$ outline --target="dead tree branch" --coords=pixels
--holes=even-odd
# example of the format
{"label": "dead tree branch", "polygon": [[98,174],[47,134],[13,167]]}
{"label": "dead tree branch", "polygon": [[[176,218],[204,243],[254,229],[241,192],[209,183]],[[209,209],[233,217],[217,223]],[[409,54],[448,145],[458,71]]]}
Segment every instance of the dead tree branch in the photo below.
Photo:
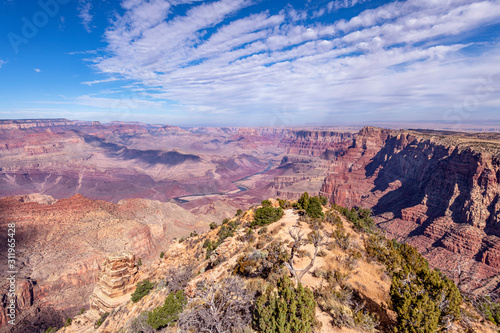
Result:
{"label": "dead tree branch", "polygon": [[[315,228],[308,236],[308,241],[304,241],[304,232],[297,227],[289,228],[289,234],[294,241],[291,250],[289,261],[284,263],[294,278],[297,284],[300,282],[302,278],[314,265],[316,257],[322,246],[328,244],[328,241],[325,240],[325,235],[319,228]],[[294,266],[294,259],[301,246],[308,242],[313,244],[315,249],[312,257],[308,265],[304,269],[299,269]]]}

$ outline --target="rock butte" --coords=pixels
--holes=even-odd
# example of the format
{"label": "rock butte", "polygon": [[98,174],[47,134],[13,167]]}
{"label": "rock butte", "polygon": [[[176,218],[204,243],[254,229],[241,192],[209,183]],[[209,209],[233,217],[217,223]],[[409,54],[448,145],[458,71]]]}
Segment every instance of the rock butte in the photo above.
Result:
{"label": "rock butte", "polygon": [[139,277],[134,255],[130,252],[124,251],[120,251],[107,257],[101,268],[96,286],[90,298],[90,308],[97,311],[101,314],[109,312],[121,304],[129,300],[131,295],[134,290]]}

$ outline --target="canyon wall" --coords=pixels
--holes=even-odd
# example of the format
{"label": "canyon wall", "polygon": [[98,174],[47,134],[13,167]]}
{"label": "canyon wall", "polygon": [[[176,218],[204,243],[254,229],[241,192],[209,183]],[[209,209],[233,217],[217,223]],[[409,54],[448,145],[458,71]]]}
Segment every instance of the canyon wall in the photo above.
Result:
{"label": "canyon wall", "polygon": [[280,141],[280,146],[285,148],[287,154],[292,155],[312,156],[330,160],[346,149],[345,143],[353,137],[353,133],[349,132],[315,130],[314,130],[290,130],[285,137]]}
{"label": "canyon wall", "polygon": [[[433,265],[439,267],[458,280],[457,272],[468,271],[459,278],[465,289],[474,290],[487,284],[500,270],[499,250],[500,236],[499,220],[500,216],[500,136],[496,134],[472,134],[425,131],[396,131],[367,127],[357,134],[350,147],[333,161],[321,190],[322,194],[329,197],[332,202],[351,207],[362,206],[372,209],[381,228],[396,237],[417,246],[427,257]],[[498,291],[498,286],[492,284],[489,291]]]}
{"label": "canyon wall", "polygon": [[283,199],[294,200],[298,199],[302,193],[307,192],[311,195],[319,195],[323,183],[332,160],[347,150],[349,144],[352,140],[354,133],[349,132],[318,130],[290,130],[280,142],[279,147],[285,148],[286,155],[281,161],[280,168],[283,172],[274,178],[272,185],[276,196]]}
{"label": "canyon wall", "polygon": [[115,122],[103,125],[98,122],[83,122],[60,119],[46,120],[0,121],[0,197],[36,193],[47,194],[58,199],[80,194],[90,198],[115,202],[131,198],[144,198],[167,201],[180,196],[227,192],[238,189],[234,181],[262,171],[271,164],[278,164],[281,158],[281,149],[275,148],[286,130],[256,129],[229,129],[217,128],[210,132],[199,129],[186,130],[170,126]]}

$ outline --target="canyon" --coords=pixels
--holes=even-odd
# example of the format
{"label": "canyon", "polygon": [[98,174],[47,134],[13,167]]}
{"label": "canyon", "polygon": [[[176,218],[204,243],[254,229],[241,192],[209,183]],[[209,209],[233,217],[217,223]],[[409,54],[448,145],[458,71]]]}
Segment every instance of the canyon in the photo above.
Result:
{"label": "canyon", "polygon": [[[54,119],[48,120],[0,121],[0,224],[16,223],[19,268],[17,297],[21,321],[36,323],[31,328],[59,322],[87,305],[108,256],[118,251],[128,251],[148,264],[176,240],[193,232],[206,231],[210,223],[234,216],[237,209],[246,209],[267,198],[298,199],[303,192],[327,197],[331,204],[372,209],[376,223],[387,236],[416,246],[433,267],[439,268],[457,283],[462,290],[476,294],[499,293],[500,286],[500,133],[466,133],[425,130],[395,130],[367,127],[360,130],[313,128],[296,129],[276,128],[190,128],[122,122],[102,123]],[[6,259],[6,235],[2,234],[0,257]],[[0,311],[0,325],[6,322],[5,311]],[[3,309],[7,299],[2,291]]]}
{"label": "canyon", "polygon": [[471,134],[422,130],[408,131],[395,131],[367,127],[360,131],[346,152],[333,163],[322,187],[321,193],[330,198],[331,202],[350,207],[359,206],[372,209],[378,225],[391,237],[415,245],[429,261],[432,266],[437,267],[454,279],[462,289],[478,293],[499,292],[498,274],[500,270],[498,259],[500,203],[500,135],[493,133],[483,133]]}

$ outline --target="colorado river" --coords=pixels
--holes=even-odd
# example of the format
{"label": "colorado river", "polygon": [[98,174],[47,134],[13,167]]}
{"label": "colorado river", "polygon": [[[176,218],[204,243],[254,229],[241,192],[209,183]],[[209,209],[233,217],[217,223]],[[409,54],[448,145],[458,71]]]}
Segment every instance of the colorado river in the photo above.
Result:
{"label": "colorado river", "polygon": [[[242,192],[247,190],[249,189],[245,187],[240,185],[236,185],[238,189],[239,190],[235,190],[223,192],[208,193],[200,194],[196,194],[181,196],[172,199],[178,203],[184,203],[192,201],[193,200],[186,200],[182,198],[205,197],[203,196],[219,195],[234,194]],[[262,171],[259,172],[242,178],[234,181],[231,183],[235,184],[242,181],[246,180],[254,176],[265,173],[267,171],[272,167],[272,164],[269,160],[269,164],[267,168]]]}

